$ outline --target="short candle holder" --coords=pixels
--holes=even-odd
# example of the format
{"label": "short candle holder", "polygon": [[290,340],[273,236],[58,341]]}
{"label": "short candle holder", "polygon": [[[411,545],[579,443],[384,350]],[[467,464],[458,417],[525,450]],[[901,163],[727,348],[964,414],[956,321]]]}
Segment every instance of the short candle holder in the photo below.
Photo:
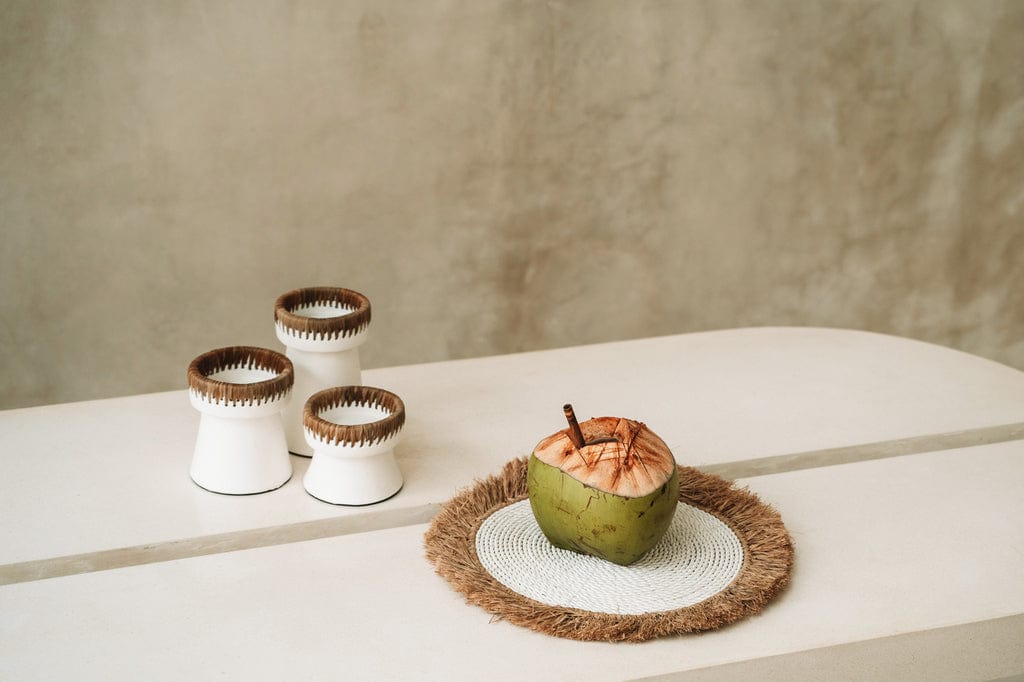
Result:
{"label": "short candle holder", "polygon": [[362,385],[359,349],[366,339],[371,316],[370,302],[365,295],[348,289],[331,287],[311,287],[293,290],[281,295],[275,303],[275,328],[278,339],[286,346],[286,354],[293,363],[295,371],[294,399],[284,413],[285,429],[289,450],[295,454],[308,457],[314,453],[303,436],[303,406],[307,398],[318,391],[337,386]]}
{"label": "short candle holder", "polygon": [[196,357],[188,367],[189,402],[202,414],[190,471],[193,481],[203,488],[213,492],[238,495],[260,493],[279,488],[291,478],[292,470],[280,414],[290,400],[294,377],[293,365],[284,354],[263,348],[236,346],[213,350]]}
{"label": "short candle holder", "polygon": [[309,495],[333,504],[356,506],[371,504],[390,498],[401,489],[404,482],[393,453],[406,418],[404,404],[398,396],[383,389],[359,386],[344,386],[320,391],[306,401],[303,414],[305,437],[314,454],[304,478],[304,486]]}

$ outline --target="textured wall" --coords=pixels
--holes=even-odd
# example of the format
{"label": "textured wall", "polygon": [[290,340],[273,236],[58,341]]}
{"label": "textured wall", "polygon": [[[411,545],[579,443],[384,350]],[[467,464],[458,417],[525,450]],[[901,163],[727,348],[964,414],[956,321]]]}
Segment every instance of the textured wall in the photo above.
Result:
{"label": "textured wall", "polygon": [[379,366],[731,326],[797,324],[855,327],[926,339],[1024,367],[1024,3],[1018,1],[768,2],[573,2],[421,1],[54,2],[0,0],[0,351],[0,407],[180,388],[188,360],[205,349],[239,342],[277,347],[272,331],[272,302],[284,289],[313,284],[344,285],[367,293],[374,305],[374,332],[363,353],[364,365]]}

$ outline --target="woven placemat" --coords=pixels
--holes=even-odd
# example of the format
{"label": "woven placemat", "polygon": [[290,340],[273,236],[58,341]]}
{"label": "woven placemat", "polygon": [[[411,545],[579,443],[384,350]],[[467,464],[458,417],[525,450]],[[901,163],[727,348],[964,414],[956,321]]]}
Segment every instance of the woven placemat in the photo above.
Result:
{"label": "woven placemat", "polygon": [[792,543],[779,514],[752,494],[726,480],[688,467],[680,467],[680,504],[666,537],[638,562],[626,567],[551,546],[538,528],[526,499],[526,458],[509,461],[500,474],[481,481],[444,504],[425,535],[426,555],[440,574],[471,603],[513,623],[559,637],[600,641],[642,641],[661,636],[714,629],[760,611],[788,582],[793,560]]}

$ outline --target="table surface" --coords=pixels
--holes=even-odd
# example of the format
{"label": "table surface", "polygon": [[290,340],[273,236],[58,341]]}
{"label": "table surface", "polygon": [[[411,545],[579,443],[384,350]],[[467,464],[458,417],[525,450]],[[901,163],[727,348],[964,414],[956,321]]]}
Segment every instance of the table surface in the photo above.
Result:
{"label": "table surface", "polygon": [[[617,679],[680,674],[732,677],[828,670],[831,676],[890,676],[896,665],[918,677],[997,677],[1024,671],[1024,581],[1020,581],[1024,544],[1024,373],[974,356],[912,340],[842,329],[761,328],[709,332],[495,357],[364,371],[363,382],[396,391],[407,405],[406,435],[396,454],[407,484],[392,500],[361,509],[331,506],[305,495],[300,480],[309,460],[293,457],[295,475],[281,490],[235,498],[203,492],[187,476],[198,420],[183,391],[0,412],[4,471],[0,506],[5,518],[0,547],[0,679],[50,678],[71,672],[93,678],[215,676],[477,679],[564,678]],[[422,535],[439,504],[564,425],[560,407],[569,400],[581,417],[611,414],[640,418],[664,438],[682,463],[738,479],[780,510],[794,538],[798,558],[791,586],[763,613],[720,631],[633,645],[568,642],[495,621],[452,591],[423,558]]]}

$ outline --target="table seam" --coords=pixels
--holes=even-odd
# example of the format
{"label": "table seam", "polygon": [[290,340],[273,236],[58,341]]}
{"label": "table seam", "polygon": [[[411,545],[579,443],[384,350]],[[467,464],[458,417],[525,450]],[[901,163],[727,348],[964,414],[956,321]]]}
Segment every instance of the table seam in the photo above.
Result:
{"label": "table seam", "polygon": [[[442,501],[399,510],[387,510],[371,518],[342,516],[193,537],[5,564],[0,565],[0,586],[216,554],[396,528],[430,522],[439,509]],[[956,449],[1024,439],[1024,421],[977,428],[772,456],[695,467],[701,471],[734,480],[918,454],[935,453]]]}

